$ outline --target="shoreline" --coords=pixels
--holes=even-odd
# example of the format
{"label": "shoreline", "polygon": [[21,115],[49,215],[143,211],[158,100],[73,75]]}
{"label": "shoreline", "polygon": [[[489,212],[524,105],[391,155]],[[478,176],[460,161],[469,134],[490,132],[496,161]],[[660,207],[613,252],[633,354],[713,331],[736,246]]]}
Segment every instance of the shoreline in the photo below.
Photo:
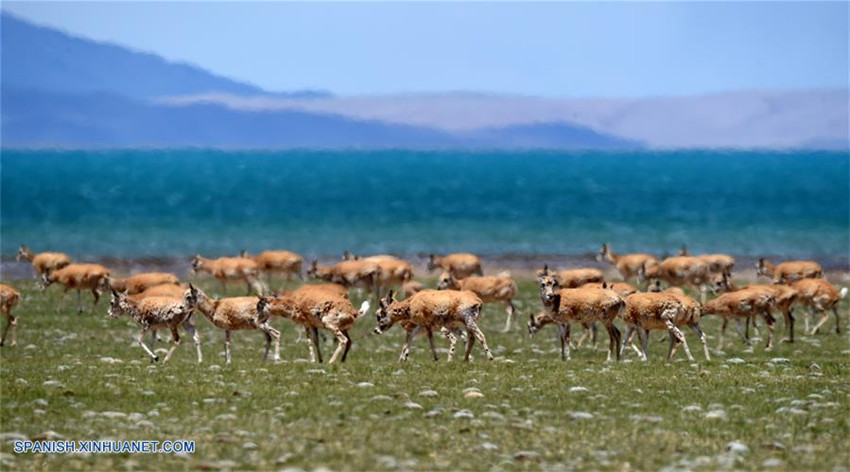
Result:
{"label": "shoreline", "polygon": [[[612,265],[606,262],[597,262],[594,254],[510,254],[480,255],[485,275],[492,275],[506,270],[518,277],[532,277],[535,271],[547,264],[554,269],[564,269],[582,267],[598,268],[606,274],[606,278],[616,280],[621,278]],[[122,276],[143,272],[171,272],[182,278],[189,278],[191,274],[191,257],[153,256],[126,258],[111,256],[80,258],[79,261],[101,264],[113,270],[117,275]],[[850,282],[850,259],[846,256],[833,256],[835,257],[813,259],[822,265],[829,279],[833,281],[846,283]],[[26,279],[32,278],[34,273],[29,263],[24,261],[15,261],[14,257],[5,257],[0,260],[0,277],[4,280]],[[754,280],[757,257],[732,255],[737,260],[733,272],[736,278]],[[438,276],[436,272],[428,273],[426,269],[428,255],[423,253],[398,255],[413,264],[415,276],[419,277]],[[341,260],[341,256],[318,257],[319,264],[331,264]],[[774,256],[764,256],[776,263],[788,258]],[[305,256],[303,271],[305,272],[313,258]]]}

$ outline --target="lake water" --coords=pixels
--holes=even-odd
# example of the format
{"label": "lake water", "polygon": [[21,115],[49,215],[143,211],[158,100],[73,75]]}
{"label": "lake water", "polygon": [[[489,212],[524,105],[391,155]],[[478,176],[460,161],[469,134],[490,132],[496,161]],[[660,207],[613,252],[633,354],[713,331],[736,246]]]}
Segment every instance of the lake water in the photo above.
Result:
{"label": "lake water", "polygon": [[106,256],[119,257],[213,255],[235,254],[242,249],[286,248],[311,256],[337,255],[345,249],[363,253],[413,254],[423,252],[471,251],[485,255],[516,254],[587,254],[608,241],[618,251],[670,252],[686,242],[694,252],[725,252],[745,256],[846,257],[850,243],[850,161],[844,152],[553,152],[276,151],[177,150],[41,151],[4,150],[0,159],[0,247],[5,258],[13,255],[21,242],[37,251],[62,250],[78,258]]}

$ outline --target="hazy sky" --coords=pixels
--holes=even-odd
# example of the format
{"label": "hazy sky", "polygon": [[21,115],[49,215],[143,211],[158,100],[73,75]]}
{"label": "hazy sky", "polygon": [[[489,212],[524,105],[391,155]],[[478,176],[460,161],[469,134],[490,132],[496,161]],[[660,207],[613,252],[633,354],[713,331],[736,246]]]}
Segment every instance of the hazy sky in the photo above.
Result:
{"label": "hazy sky", "polygon": [[160,54],[168,59],[190,62],[217,73],[277,91],[316,87],[342,94],[363,94],[465,90],[555,96],[633,97],[749,89],[847,88],[848,82],[848,3],[785,2],[689,3],[391,3],[71,2],[3,2],[3,8],[35,23],[60,27],[68,32]]}

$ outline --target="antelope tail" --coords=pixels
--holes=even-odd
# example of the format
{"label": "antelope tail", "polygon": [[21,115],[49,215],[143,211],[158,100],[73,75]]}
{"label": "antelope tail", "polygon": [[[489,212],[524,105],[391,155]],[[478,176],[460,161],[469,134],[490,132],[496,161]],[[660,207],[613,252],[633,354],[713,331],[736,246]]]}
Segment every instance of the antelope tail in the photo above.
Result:
{"label": "antelope tail", "polygon": [[370,308],[370,302],[367,300],[362,303],[359,310],[359,315],[357,316],[362,316],[368,313],[368,312]]}
{"label": "antelope tail", "polygon": [[842,287],[839,293],[840,299],[844,299],[847,296],[848,292],[848,288],[846,287]]}

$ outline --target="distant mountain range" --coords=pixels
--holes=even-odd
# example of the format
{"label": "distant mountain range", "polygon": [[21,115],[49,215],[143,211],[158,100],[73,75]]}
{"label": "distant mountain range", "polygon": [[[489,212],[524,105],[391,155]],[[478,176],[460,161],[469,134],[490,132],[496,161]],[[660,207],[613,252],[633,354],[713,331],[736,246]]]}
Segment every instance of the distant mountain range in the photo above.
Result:
{"label": "distant mountain range", "polygon": [[5,12],[0,15],[0,110],[2,114],[0,137],[4,146],[38,147],[204,146],[242,148],[342,147],[469,148],[626,149],[645,147],[766,147],[847,148],[847,91],[774,93],[744,92],[703,97],[636,100],[572,100],[478,94],[403,95],[376,97],[338,97],[326,91],[269,92],[257,86],[221,77],[194,65],[170,62],[156,55],[80,38],[49,28],[33,25]]}
{"label": "distant mountain range", "polygon": [[[31,24],[4,12],[0,20],[2,43],[2,79],[4,84],[55,93],[84,94],[96,92],[106,92],[142,100],[174,95],[183,95],[215,92],[246,96],[270,94],[258,87],[219,76],[191,64],[169,62],[156,55],[130,50],[125,47],[78,38],[56,30]],[[283,95],[293,98],[310,98],[328,96],[326,92],[300,91]]]}

